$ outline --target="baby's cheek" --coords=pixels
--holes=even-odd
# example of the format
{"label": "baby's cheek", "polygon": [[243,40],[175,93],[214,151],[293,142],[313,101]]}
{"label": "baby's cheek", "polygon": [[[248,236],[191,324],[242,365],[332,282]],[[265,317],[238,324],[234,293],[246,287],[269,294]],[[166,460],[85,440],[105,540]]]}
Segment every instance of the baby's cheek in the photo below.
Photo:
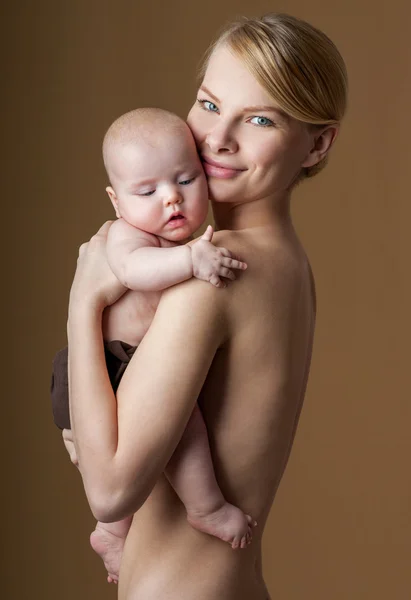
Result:
{"label": "baby's cheek", "polygon": [[165,217],[164,209],[161,207],[153,207],[148,208],[144,211],[144,215],[141,216],[148,229],[155,227],[159,224],[160,221],[164,221]]}

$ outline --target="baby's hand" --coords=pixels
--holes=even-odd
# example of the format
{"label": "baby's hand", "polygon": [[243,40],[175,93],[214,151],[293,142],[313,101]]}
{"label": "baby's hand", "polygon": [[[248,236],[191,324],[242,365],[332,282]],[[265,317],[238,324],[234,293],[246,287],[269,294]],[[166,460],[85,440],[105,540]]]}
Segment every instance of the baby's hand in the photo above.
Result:
{"label": "baby's hand", "polygon": [[236,278],[232,269],[246,270],[247,264],[238,260],[233,258],[231,252],[225,248],[214,246],[211,242],[214,233],[212,227],[209,225],[202,237],[191,246],[191,252],[193,268],[193,276],[199,279],[209,282],[217,287],[226,287],[226,283],[219,278],[222,277],[232,280]]}

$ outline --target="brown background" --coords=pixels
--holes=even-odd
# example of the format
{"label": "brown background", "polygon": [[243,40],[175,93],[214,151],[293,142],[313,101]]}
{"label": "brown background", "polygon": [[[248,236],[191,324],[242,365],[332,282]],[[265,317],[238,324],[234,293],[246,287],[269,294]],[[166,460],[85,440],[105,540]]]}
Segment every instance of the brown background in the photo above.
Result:
{"label": "brown background", "polygon": [[274,505],[265,536],[265,576],[274,600],[405,600],[411,597],[410,556],[410,385],[409,344],[410,340],[409,223],[411,217],[409,186],[410,33],[407,1],[395,0],[380,5],[366,0],[268,2],[263,0],[160,1],[138,1],[37,0],[2,9],[5,29],[2,76],[3,132],[3,293],[4,334],[3,457],[2,598],[9,600],[114,599],[116,590],[106,585],[103,567],[87,545],[93,521],[85,500],[79,475],[69,462],[51,419],[49,400],[50,365],[54,352],[65,344],[67,298],[78,248],[112,213],[106,193],[100,146],[104,131],[115,117],[137,106],[162,106],[185,116],[194,97],[196,64],[220,25],[240,14],[260,15],[271,10],[289,12],[319,26],[336,42],[347,62],[350,81],[350,108],[327,171],[297,190],[293,206],[296,225],[310,257],[317,281],[319,312],[311,377],[293,453]]}

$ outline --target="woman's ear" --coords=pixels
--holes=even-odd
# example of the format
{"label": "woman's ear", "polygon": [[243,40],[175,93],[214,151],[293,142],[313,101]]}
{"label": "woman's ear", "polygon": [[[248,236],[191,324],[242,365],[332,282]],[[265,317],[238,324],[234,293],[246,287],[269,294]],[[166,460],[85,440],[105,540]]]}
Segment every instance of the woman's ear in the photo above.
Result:
{"label": "woman's ear", "polygon": [[319,131],[314,134],[313,145],[309,153],[301,166],[304,167],[311,167],[320,162],[326,155],[337,137],[339,129],[339,124],[330,125]]}
{"label": "woman's ear", "polygon": [[118,209],[118,200],[116,194],[114,190],[111,186],[107,186],[109,187],[106,187],[106,191],[114,208],[117,218],[120,218],[121,216]]}

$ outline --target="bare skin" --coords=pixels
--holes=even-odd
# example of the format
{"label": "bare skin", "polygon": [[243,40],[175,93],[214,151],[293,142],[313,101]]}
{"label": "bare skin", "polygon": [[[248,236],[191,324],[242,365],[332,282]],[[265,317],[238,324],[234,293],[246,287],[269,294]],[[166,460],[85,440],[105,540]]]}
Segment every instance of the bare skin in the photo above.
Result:
{"label": "bare skin", "polygon": [[[315,322],[315,290],[309,263],[290,223],[285,222],[277,226],[257,227],[245,230],[220,232],[216,236],[216,245],[230,242],[235,252],[241,252],[250,266],[246,275],[223,291],[225,298],[221,306],[230,315],[228,331],[224,341],[217,350],[199,399],[209,433],[210,447],[217,477],[225,497],[257,517],[258,527],[254,530],[253,543],[240,553],[233,552],[230,547],[193,529],[188,523],[185,509],[164,475],[159,475],[151,493],[135,515],[124,547],[120,571],[119,600],[135,600],[153,597],[210,600],[265,600],[269,598],[261,570],[261,542],[266,520],[289,456],[304,397],[310,364]],[[151,329],[150,358],[161,340],[164,344],[164,324],[160,318],[158,325],[155,318]],[[190,281],[182,285],[186,288],[179,296],[179,305],[182,310],[189,307],[190,288],[197,283]],[[160,304],[160,312],[173,309],[173,298],[166,293]],[[188,297],[186,308],[180,304]],[[120,419],[122,401],[119,397]]]}
{"label": "bare skin", "polygon": [[[205,424],[198,406],[196,406],[180,442],[166,468],[166,475],[186,507],[188,521],[191,526],[204,533],[215,536],[230,545],[234,550],[246,548],[251,542],[253,529],[256,525],[256,521],[237,507],[226,501],[219,488],[214,474]],[[162,293],[154,292],[128,290],[118,301],[104,311],[103,336],[106,341],[121,340],[133,346],[138,346],[149,328]],[[112,523],[97,522],[96,527],[90,536],[91,547],[101,558],[107,571],[107,583],[118,583],[120,567],[125,540],[133,518],[129,517],[123,520]],[[79,466],[70,430],[64,430],[63,437],[73,463]],[[159,239],[159,244],[164,248],[174,248],[175,244],[167,240]],[[209,228],[202,238],[212,239],[212,232]],[[221,285],[226,285],[222,279]]]}
{"label": "bare skin", "polygon": [[[315,319],[315,290],[307,258],[292,229],[276,231],[269,227],[239,232],[223,232],[215,237],[241,254],[250,266],[247,273],[227,294],[227,304],[233,317],[232,330],[239,333],[217,351],[199,400],[207,426],[216,474],[224,495],[256,517],[259,526],[254,530],[253,542],[241,555],[228,552],[226,548],[208,536],[203,537],[188,527],[183,508],[165,478],[161,477],[145,504],[135,515],[124,550],[119,593],[119,600],[135,600],[148,597],[211,600],[265,600],[269,598],[261,571],[261,541],[266,520],[288,459],[303,401],[311,357]],[[177,577],[184,564],[184,579]],[[246,293],[251,285],[252,293]]]}
{"label": "bare skin", "polygon": [[[107,571],[107,579],[108,583],[118,583],[119,573],[125,540],[131,525],[132,519],[132,515],[120,521],[112,523],[103,523],[97,522],[95,529],[90,536],[90,544],[93,549],[101,558]],[[62,431],[63,441],[72,463],[79,469],[79,463],[73,440],[72,430],[66,429]]]}
{"label": "bare skin", "polygon": [[97,523],[95,530],[90,534],[90,544],[93,549],[102,559],[107,572],[107,579],[108,583],[118,583],[119,574],[121,562],[125,541],[132,522],[132,516],[115,523]]}
{"label": "bare skin", "polygon": [[[257,523],[250,515],[244,513],[236,506],[226,501],[215,482],[214,472],[209,467],[211,460],[204,422],[197,405],[193,411],[188,425],[165,471],[169,480],[176,484],[179,490],[185,489],[184,500],[187,520],[190,525],[199,531],[216,537],[229,544],[233,550],[244,549],[251,543],[253,530]],[[93,549],[101,558],[107,571],[107,582],[118,584],[120,568],[124,546],[132,521],[132,516],[112,524],[98,522],[90,537],[90,543]],[[190,478],[196,482],[197,488],[190,494]],[[181,486],[177,478],[184,478],[186,483]],[[199,497],[204,500],[199,503]]]}
{"label": "bare skin", "polygon": [[[186,600],[267,600],[269,596],[262,575],[261,542],[266,520],[290,454],[308,380],[315,324],[315,287],[309,263],[292,225],[290,213],[290,190],[301,168],[313,166],[324,157],[336,136],[336,126],[313,130],[292,119],[283,119],[274,106],[262,122],[248,106],[267,106],[274,101],[237,58],[223,47],[214,51],[205,76],[205,84],[188,120],[205,163],[218,233],[213,241],[241,256],[249,268],[223,291],[194,279],[165,290],[152,323],[121,381],[116,400],[107,377],[101,335],[102,310],[122,295],[104,260],[105,225],[81,251],[71,291],[68,327],[72,422],[86,495],[97,519],[110,522],[135,514],[124,548],[119,579],[119,600],[173,599]],[[183,434],[197,401],[204,415],[216,477],[225,498],[253,516],[258,523],[252,544],[242,552],[233,552],[229,546],[188,526],[185,510],[163,473]],[[212,102],[203,99],[211,93]]]}

